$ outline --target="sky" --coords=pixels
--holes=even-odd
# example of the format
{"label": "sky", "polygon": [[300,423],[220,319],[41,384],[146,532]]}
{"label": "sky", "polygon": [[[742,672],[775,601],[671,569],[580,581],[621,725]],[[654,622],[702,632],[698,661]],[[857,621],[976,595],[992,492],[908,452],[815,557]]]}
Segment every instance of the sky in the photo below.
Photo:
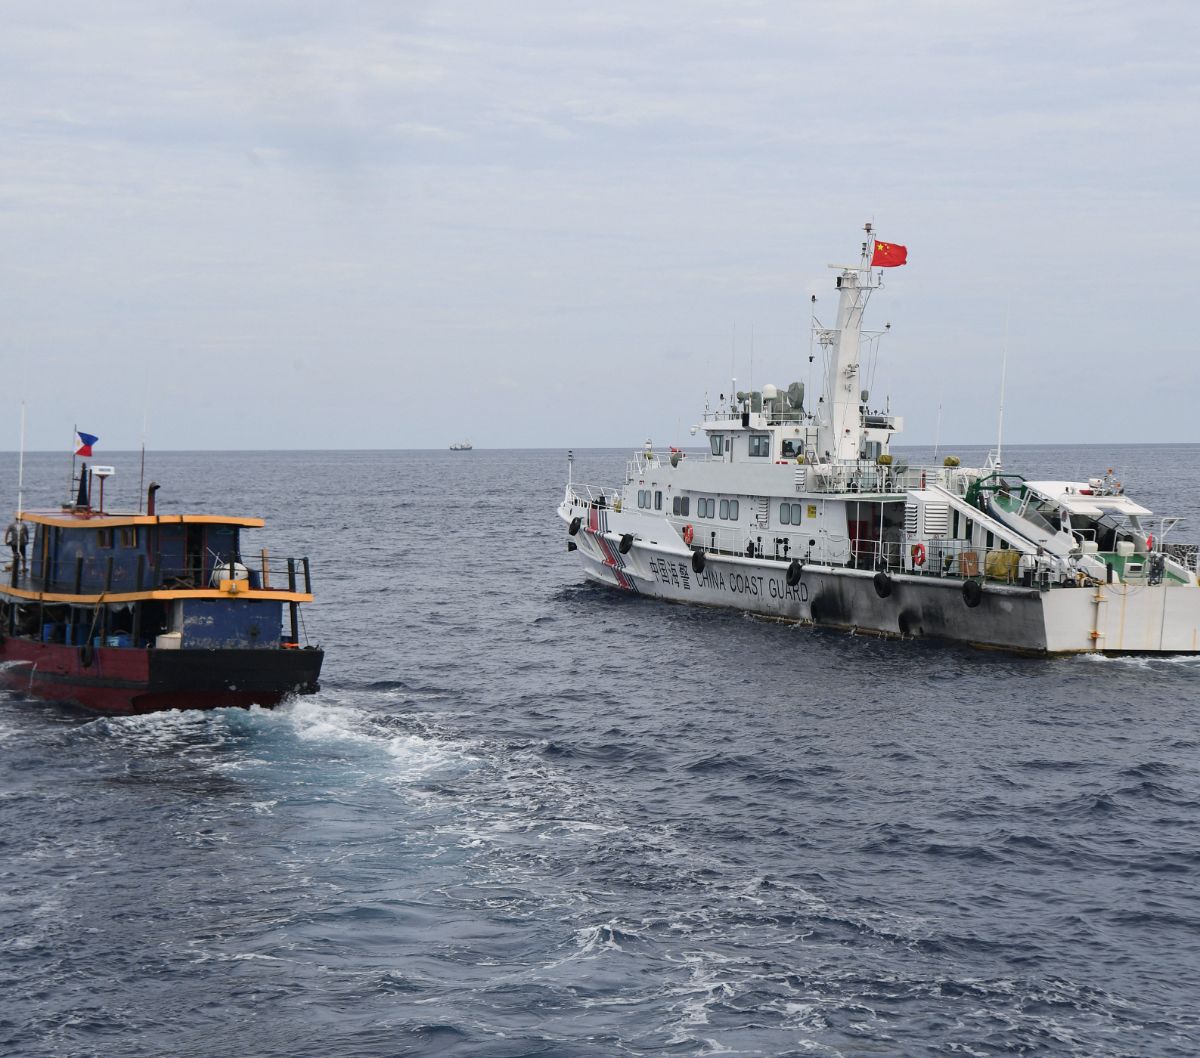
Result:
{"label": "sky", "polygon": [[587,447],[682,441],[709,401],[731,388],[820,380],[808,361],[812,312],[831,325],[837,307],[830,264],[857,261],[865,222],[910,252],[869,303],[866,326],[888,329],[869,380],[872,402],[905,416],[900,443],[988,444],[997,434],[1004,362],[1004,443],[1195,442],[1200,375],[1193,312],[1200,261],[1200,6],[1189,2],[847,1],[525,3],[271,0],[7,2],[0,53],[0,449],[17,449],[23,400],[29,451],[67,448],[75,425],[102,438],[98,450],[179,449],[441,448],[468,437],[479,447]]}

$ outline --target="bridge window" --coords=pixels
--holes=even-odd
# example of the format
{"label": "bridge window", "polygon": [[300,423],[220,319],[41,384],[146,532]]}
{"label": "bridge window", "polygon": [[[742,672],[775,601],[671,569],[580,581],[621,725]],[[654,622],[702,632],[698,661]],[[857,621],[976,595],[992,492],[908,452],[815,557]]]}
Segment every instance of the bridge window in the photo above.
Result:
{"label": "bridge window", "polygon": [[769,457],[771,453],[771,440],[769,434],[751,434],[749,440],[749,455],[752,457]]}
{"label": "bridge window", "polygon": [[678,516],[688,516],[690,508],[690,497],[681,497],[677,496],[673,498],[672,513]]}
{"label": "bridge window", "polygon": [[654,490],[654,510],[661,510],[663,498],[661,490]]}
{"label": "bridge window", "polygon": [[722,435],[718,434],[710,435],[710,447],[712,454],[718,456],[722,454]]}

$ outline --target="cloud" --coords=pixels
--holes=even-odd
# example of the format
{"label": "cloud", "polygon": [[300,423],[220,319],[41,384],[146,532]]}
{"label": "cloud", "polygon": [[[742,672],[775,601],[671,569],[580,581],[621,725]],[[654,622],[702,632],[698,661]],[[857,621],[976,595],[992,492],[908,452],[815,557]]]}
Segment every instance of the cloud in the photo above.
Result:
{"label": "cloud", "polygon": [[[910,247],[910,262],[870,307],[895,324],[879,366],[917,441],[932,438],[939,392],[947,394],[942,436],[980,440],[979,394],[993,391],[1006,312],[1011,320],[1013,440],[1095,439],[1111,432],[1084,403],[1058,400],[1056,379],[1117,376],[1131,357],[1154,355],[1183,393],[1197,389],[1185,314],[1197,267],[1174,248],[1195,223],[1196,11],[1189,5],[918,3],[688,3],[576,5],[225,3],[15,5],[0,46],[0,314],[38,410],[30,433],[48,447],[82,400],[112,418],[107,435],[135,444],[147,398],[164,440],[186,427],[187,446],[269,447],[301,418],[313,446],[441,446],[459,433],[437,401],[407,399],[479,378],[456,410],[492,427],[479,445],[622,443],[694,418],[705,394],[747,374],[752,330],[756,379],[806,376],[810,292],[828,316],[834,299],[824,264],[854,255],[865,219]],[[1120,440],[1182,440],[1188,416],[1163,414],[1159,393],[1123,411]],[[27,369],[55,356],[73,381]],[[254,397],[249,415],[226,397],[231,382]],[[511,383],[501,417],[484,394]],[[587,406],[545,397],[563,392],[589,394]]]}

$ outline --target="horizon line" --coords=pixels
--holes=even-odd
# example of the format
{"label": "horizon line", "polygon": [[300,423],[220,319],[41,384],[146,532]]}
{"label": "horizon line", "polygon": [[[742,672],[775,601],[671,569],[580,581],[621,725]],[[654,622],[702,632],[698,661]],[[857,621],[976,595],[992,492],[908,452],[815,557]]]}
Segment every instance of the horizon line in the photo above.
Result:
{"label": "horizon line", "polygon": [[[145,449],[146,454],[266,453],[335,452],[448,452],[453,450],[448,447],[385,448],[373,447],[292,448],[161,448]],[[1117,441],[1107,440],[1103,442],[1067,442],[1049,441],[1010,443],[1005,445],[1005,449],[1048,447],[1072,448],[1109,446],[1132,447],[1155,447],[1197,445],[1200,441]],[[563,445],[475,447],[469,451],[587,451],[641,450],[642,444],[627,444],[615,445]],[[24,455],[67,455],[82,461],[102,462],[109,455],[142,455],[143,448],[114,449],[102,456],[80,457],[52,449],[26,449]],[[993,442],[949,442],[913,442],[894,445],[893,448],[993,448]],[[20,449],[0,449],[0,455],[21,455]],[[708,451],[703,445],[696,445],[695,450]],[[677,446],[687,451],[687,446]]]}

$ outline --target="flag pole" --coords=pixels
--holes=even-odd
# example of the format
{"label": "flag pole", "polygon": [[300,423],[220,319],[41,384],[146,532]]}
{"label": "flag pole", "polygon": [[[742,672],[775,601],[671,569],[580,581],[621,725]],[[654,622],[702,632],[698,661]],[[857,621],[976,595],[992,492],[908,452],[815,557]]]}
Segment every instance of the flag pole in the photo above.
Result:
{"label": "flag pole", "polygon": [[78,430],[77,423],[73,425],[74,435],[71,447],[72,457],[71,467],[68,491],[68,498],[70,503],[74,503],[75,472],[76,450],[76,446],[75,442],[78,438]]}

